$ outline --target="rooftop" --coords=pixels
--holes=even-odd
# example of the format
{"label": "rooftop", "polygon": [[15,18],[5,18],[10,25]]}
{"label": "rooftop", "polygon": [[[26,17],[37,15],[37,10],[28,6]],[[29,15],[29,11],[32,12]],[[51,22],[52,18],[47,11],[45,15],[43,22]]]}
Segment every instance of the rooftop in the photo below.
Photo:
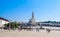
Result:
{"label": "rooftop", "polygon": [[0,17],[0,20],[8,21],[8,22],[10,21],[4,18]]}

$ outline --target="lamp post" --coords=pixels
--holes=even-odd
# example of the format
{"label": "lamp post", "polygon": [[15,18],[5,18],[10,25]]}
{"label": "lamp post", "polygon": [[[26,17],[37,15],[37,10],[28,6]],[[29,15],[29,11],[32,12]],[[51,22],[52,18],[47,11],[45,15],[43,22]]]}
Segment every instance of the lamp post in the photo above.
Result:
{"label": "lamp post", "polygon": [[11,28],[11,23],[10,25],[11,21],[10,19],[9,26],[9,32]]}
{"label": "lamp post", "polygon": [[42,24],[40,22],[40,27],[42,30]]}
{"label": "lamp post", "polygon": [[9,24],[9,30],[10,32],[10,28],[11,26],[9,22]]}

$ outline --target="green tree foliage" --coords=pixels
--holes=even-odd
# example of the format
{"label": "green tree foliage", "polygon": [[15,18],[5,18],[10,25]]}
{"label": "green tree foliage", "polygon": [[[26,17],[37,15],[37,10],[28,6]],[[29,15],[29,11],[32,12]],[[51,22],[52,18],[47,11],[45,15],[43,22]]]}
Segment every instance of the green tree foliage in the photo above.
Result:
{"label": "green tree foliage", "polygon": [[5,27],[8,28],[10,27],[11,29],[18,28],[19,27],[19,23],[15,22],[11,22],[7,24],[4,24]]}

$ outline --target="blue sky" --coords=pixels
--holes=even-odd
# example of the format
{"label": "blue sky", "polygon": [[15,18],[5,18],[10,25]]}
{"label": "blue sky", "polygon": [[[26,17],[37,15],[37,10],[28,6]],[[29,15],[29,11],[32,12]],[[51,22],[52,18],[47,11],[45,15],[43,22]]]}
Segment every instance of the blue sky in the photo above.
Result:
{"label": "blue sky", "polygon": [[34,13],[36,21],[50,21],[48,20],[55,21],[60,21],[60,0],[0,0],[0,17],[3,17],[11,21],[21,21],[19,22],[25,21],[23,22],[28,22],[31,17],[32,13],[33,10],[34,12]]}

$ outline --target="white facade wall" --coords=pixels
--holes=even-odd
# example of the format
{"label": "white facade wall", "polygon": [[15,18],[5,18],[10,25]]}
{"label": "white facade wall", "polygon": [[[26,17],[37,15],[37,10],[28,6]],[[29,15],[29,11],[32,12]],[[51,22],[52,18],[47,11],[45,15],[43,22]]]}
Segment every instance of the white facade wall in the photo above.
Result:
{"label": "white facade wall", "polygon": [[[48,26],[42,26],[42,28],[54,30],[60,30],[60,27],[56,27]],[[44,24],[55,25],[60,25],[60,24],[50,23],[40,23],[40,25]]]}
{"label": "white facade wall", "polygon": [[3,25],[9,23],[8,21],[0,20],[0,27],[1,27],[5,26]]}
{"label": "white facade wall", "polygon": [[54,27],[46,26],[42,26],[43,28],[48,29],[59,29],[60,31],[60,27]]}
{"label": "white facade wall", "polygon": [[40,26],[31,26],[31,28],[40,28]]}
{"label": "white facade wall", "polygon": [[56,23],[58,24],[54,23],[40,23],[40,25],[43,24],[55,25],[60,25],[60,24]]}

